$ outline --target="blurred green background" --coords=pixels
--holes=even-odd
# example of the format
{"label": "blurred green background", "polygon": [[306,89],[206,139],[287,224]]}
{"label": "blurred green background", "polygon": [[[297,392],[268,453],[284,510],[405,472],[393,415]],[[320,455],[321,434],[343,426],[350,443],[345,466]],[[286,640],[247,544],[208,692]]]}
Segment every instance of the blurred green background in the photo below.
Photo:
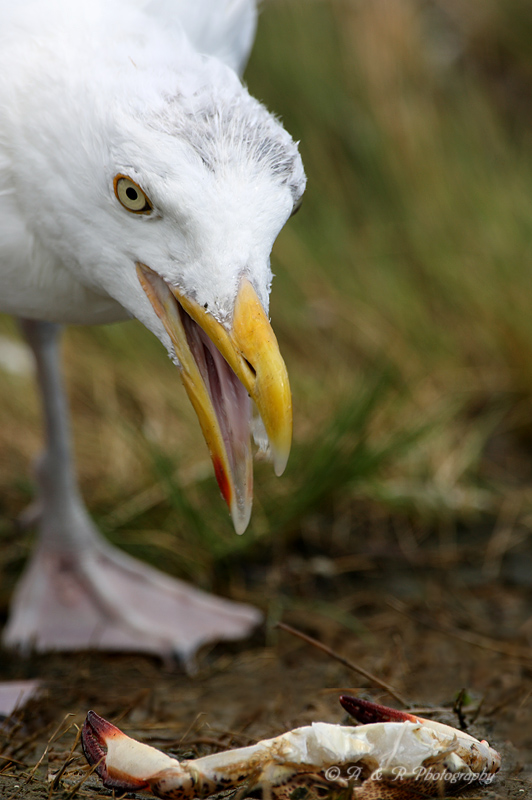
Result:
{"label": "blurred green background", "polygon": [[[503,520],[508,532],[502,546],[509,549],[529,534],[532,515],[532,4],[522,0],[264,0],[255,47],[246,76],[251,92],[278,113],[300,144],[309,183],[301,210],[282,232],[274,248],[271,318],[291,375],[295,415],[294,448],[286,475],[276,480],[269,465],[257,464],[254,514],[247,534],[237,538],[218,492],[198,424],[175,371],[158,342],[137,323],[66,331],[64,349],[79,469],[84,495],[99,525],[114,542],[168,570],[209,586],[222,568],[249,554],[275,555],[295,541],[326,550],[342,540],[342,552],[357,554],[358,520],[406,520],[414,541],[428,530],[442,530],[442,548],[458,526],[479,526],[486,520]],[[29,464],[41,445],[40,418],[30,374],[5,365],[0,367],[0,530],[5,555],[1,568],[0,607],[4,608],[31,543],[30,534],[20,536],[11,521],[32,498]],[[12,320],[0,318],[0,333],[9,339],[19,336]],[[478,559],[496,559],[492,545]]]}

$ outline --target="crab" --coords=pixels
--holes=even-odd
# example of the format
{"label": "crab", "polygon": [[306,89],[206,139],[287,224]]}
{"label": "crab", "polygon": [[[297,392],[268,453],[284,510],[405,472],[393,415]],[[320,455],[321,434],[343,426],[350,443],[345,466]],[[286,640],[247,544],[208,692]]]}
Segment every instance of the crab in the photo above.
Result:
{"label": "crab", "polygon": [[339,702],[361,725],[355,727],[319,722],[295,729],[253,745],[188,760],[179,760],[131,738],[93,711],[88,713],[82,732],[82,744],[85,755],[107,788],[120,792],[147,790],[162,800],[186,800],[201,799],[229,789],[240,789],[239,798],[256,788],[262,789],[263,797],[278,800],[302,800],[308,795],[332,795],[340,793],[351,800],[391,799],[445,795],[474,783],[489,784],[500,767],[501,757],[489,744],[452,727],[344,694]]}

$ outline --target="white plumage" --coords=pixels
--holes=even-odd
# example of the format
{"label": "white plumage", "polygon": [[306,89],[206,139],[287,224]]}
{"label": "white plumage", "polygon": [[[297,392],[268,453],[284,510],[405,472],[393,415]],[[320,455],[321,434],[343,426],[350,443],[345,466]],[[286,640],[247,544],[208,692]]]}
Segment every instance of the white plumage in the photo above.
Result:
{"label": "white plumage", "polygon": [[[95,532],[81,502],[71,467],[65,416],[55,362],[54,329],[40,322],[96,324],[135,316],[160,339],[178,365],[209,445],[221,489],[240,531],[246,526],[251,507],[250,408],[247,393],[256,401],[272,443],[277,472],[281,472],[287,457],[290,431],[290,401],[286,375],[266,316],[271,279],[269,256],[274,239],[299,202],[306,181],[296,145],[278,121],[246,91],[239,78],[252,44],[257,14],[254,0],[93,0],[83,4],[65,0],[0,0],[0,310],[29,320],[23,325],[36,354],[47,423],[47,448],[40,477],[41,506],[40,545],[17,594],[6,636],[7,643],[42,648],[96,646],[179,652],[186,659],[206,638],[242,636],[258,618],[250,609],[218,603],[171,581],[112,551]],[[72,591],[81,625],[68,621],[64,594]],[[151,600],[131,601],[144,583]],[[185,601],[185,634],[175,621]],[[202,624],[202,603],[214,616]],[[50,615],[58,621],[59,633],[53,633]],[[125,573],[132,577],[129,595]]]}
{"label": "white plumage", "polygon": [[[284,129],[247,93],[231,68],[194,50],[175,16],[169,29],[148,12],[163,12],[173,3],[147,4],[145,12],[120,1],[73,4],[65,0],[43,0],[37,3],[3,4],[0,34],[0,106],[2,110],[0,215],[3,273],[6,269],[10,285],[2,295],[2,310],[49,321],[95,323],[124,318],[124,308],[165,339],[131,268],[132,257],[156,265],[162,275],[191,289],[200,303],[209,302],[223,314],[230,314],[236,291],[236,260],[243,269],[256,271],[262,302],[267,304],[268,256],[273,241],[303,189],[303,174],[297,151]],[[148,192],[159,212],[158,219],[126,219],[112,193],[112,176],[125,170]],[[210,30],[225,32],[224,9],[232,10],[230,32],[237,28],[235,8],[249,27],[252,3],[219,2],[208,29],[199,29],[200,9],[186,19],[208,42]],[[275,159],[284,148],[287,173],[278,178],[261,149],[266,139]],[[239,63],[244,60],[246,42],[236,40]],[[203,3],[180,2],[177,7],[203,8]],[[201,161],[205,154],[215,172]],[[221,41],[213,41],[216,50],[223,49]],[[212,13],[213,1],[204,10]]]}

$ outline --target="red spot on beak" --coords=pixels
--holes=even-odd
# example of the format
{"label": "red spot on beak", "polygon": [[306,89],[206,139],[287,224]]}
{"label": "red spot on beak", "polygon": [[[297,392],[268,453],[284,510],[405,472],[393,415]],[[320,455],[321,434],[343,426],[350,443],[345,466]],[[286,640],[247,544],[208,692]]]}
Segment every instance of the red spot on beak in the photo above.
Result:
{"label": "red spot on beak", "polygon": [[231,487],[224,467],[220,459],[216,456],[212,458],[216,479],[222,495],[229,508],[231,507]]}

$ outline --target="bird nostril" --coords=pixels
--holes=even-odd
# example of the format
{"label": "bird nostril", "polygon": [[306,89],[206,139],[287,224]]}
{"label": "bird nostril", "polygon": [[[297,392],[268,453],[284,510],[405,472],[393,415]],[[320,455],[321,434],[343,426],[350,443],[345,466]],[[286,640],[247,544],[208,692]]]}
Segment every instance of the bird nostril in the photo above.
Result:
{"label": "bird nostril", "polygon": [[254,377],[256,377],[256,371],[255,369],[249,361],[244,357],[243,358],[243,359],[245,363]]}

